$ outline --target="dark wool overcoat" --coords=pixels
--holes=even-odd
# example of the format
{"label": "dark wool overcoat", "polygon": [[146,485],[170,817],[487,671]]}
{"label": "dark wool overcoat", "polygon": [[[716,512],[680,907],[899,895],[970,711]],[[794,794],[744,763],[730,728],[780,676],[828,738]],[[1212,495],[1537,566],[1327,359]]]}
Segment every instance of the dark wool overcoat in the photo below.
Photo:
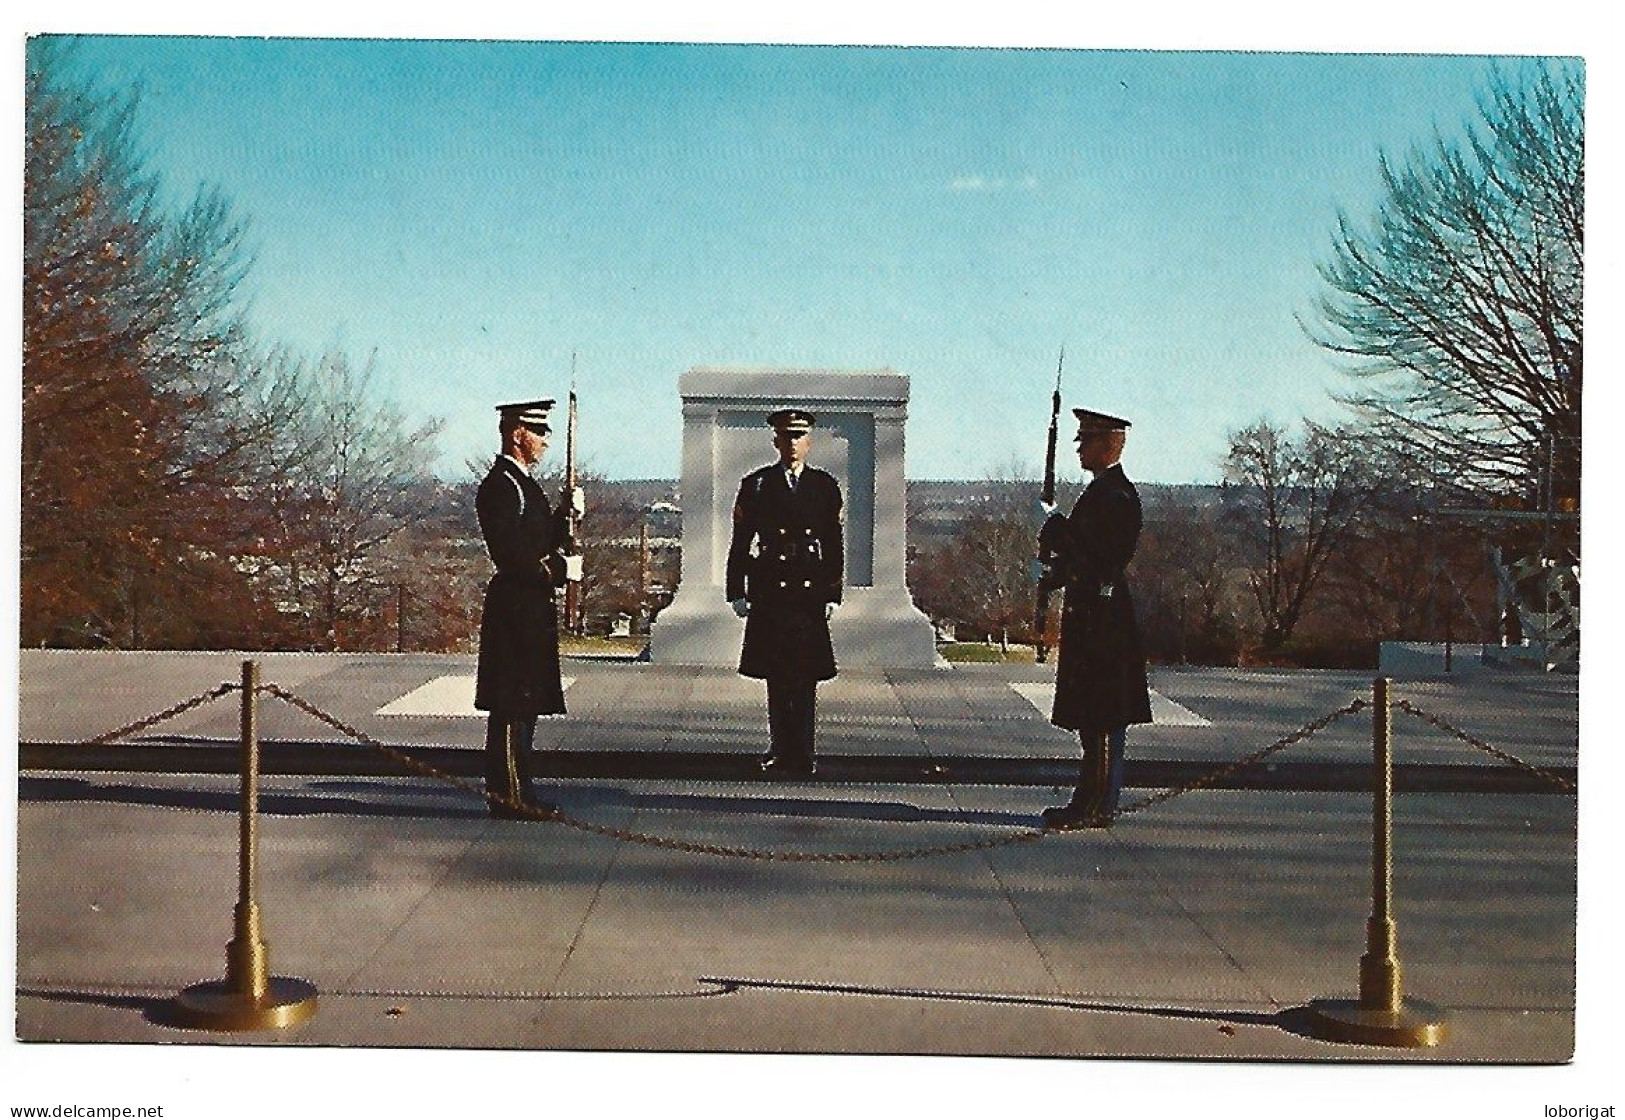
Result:
{"label": "dark wool overcoat", "polygon": [[564,713],[565,709],[560,673],[558,619],[553,590],[566,581],[562,549],[566,536],[566,506],[554,511],[542,488],[515,461],[499,456],[479,488],[475,507],[486,546],[496,571],[485,592],[480,627],[475,708],[514,717]]}
{"label": "dark wool overcoat", "polygon": [[1142,521],[1142,508],[1136,490],[1118,464],[1099,474],[1080,496],[1070,516],[1053,515],[1045,527],[1045,540],[1057,556],[1056,567],[1064,579],[1064,597],[1052,723],[1069,730],[1109,731],[1131,724],[1151,722],[1146,665],[1131,594],[1123,572],[1135,552]]}
{"label": "dark wool overcoat", "polygon": [[792,492],[782,466],[773,463],[743,478],[735,504],[726,575],[727,599],[747,598],[750,603],[738,672],[757,679],[817,681],[833,678],[837,670],[824,605],[841,602],[844,579],[844,546],[842,498],[837,481],[828,473],[804,464],[796,489]]}

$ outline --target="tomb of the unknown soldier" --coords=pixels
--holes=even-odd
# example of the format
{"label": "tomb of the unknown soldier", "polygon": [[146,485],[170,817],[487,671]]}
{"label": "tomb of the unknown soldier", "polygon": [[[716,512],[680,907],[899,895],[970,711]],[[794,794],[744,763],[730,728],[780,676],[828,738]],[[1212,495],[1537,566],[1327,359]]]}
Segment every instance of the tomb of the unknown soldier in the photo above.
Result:
{"label": "tomb of the unknown soldier", "polygon": [[837,661],[843,667],[928,668],[938,664],[932,622],[912,603],[906,582],[905,437],[909,383],[907,376],[890,370],[850,371],[695,367],[680,377],[683,431],[680,489],[683,518],[681,577],[675,597],[651,627],[649,654],[654,663],[721,666],[737,664],[743,627],[724,595],[724,571],[735,496],[741,477],[775,458],[763,417],[773,409],[792,405],[808,409],[818,416],[810,462],[835,476],[845,497],[846,583],[842,605],[830,623]]}

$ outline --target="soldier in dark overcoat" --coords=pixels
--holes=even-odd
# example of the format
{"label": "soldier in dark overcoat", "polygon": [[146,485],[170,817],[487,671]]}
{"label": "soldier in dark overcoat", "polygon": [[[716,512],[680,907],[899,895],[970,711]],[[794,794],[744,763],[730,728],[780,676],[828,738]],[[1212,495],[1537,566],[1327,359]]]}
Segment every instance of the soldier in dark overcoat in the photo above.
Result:
{"label": "soldier in dark overcoat", "polygon": [[1141,500],[1119,463],[1130,422],[1088,409],[1073,409],[1080,425],[1077,439],[1080,464],[1094,475],[1068,517],[1046,507],[1038,551],[1050,563],[1049,580],[1065,589],[1052,723],[1079,733],[1082,755],[1079,781],[1069,803],[1043,813],[1046,828],[1109,827],[1122,790],[1126,725],[1151,722],[1146,663],[1125,570],[1135,551],[1142,523]]}
{"label": "soldier in dark overcoat", "polygon": [[761,759],[762,770],[810,776],[816,769],[814,746],[816,684],[837,675],[828,619],[843,597],[844,551],[842,496],[834,476],[806,464],[815,417],[803,409],[781,409],[768,416],[780,460],[742,478],[735,505],[726,574],[726,594],[736,612],[746,619],[739,673],[766,681],[771,746]]}
{"label": "soldier in dark overcoat", "polygon": [[550,400],[498,406],[502,451],[481,483],[476,498],[476,514],[495,572],[486,589],[481,617],[475,700],[476,708],[489,713],[485,752],[486,790],[505,804],[490,803],[492,815],[507,818],[532,818],[555,811],[555,806],[534,794],[534,733],[538,716],[564,714],[555,589],[580,576],[580,559],[568,537],[569,515],[583,506],[579,488],[565,491],[556,510],[530,472],[548,447]]}

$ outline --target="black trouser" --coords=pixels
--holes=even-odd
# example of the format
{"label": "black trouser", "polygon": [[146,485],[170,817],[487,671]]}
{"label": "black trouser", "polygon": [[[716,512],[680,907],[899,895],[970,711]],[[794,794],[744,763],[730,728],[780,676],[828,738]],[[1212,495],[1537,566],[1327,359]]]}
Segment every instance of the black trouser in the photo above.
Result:
{"label": "black trouser", "polygon": [[1074,804],[1085,804],[1099,814],[1110,815],[1117,811],[1123,783],[1126,739],[1126,727],[1107,731],[1080,731],[1079,736],[1082,753],[1079,784],[1074,795]]}
{"label": "black trouser", "polygon": [[485,780],[488,793],[515,803],[528,803],[534,801],[533,781],[535,773],[534,750],[534,735],[537,719],[536,715],[516,716],[493,711],[489,717],[485,749]]}
{"label": "black trouser", "polygon": [[770,755],[790,767],[810,767],[814,761],[814,736],[817,681],[811,679],[770,677],[766,680],[771,747]]}

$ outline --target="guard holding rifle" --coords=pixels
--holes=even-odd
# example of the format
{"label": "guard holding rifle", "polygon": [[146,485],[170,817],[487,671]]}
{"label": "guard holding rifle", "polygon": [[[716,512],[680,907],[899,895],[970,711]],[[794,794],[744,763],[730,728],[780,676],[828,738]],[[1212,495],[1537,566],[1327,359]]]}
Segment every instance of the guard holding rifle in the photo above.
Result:
{"label": "guard holding rifle", "polygon": [[766,681],[771,746],[760,762],[764,772],[811,776],[815,771],[814,739],[816,684],[837,675],[828,621],[841,598],[844,581],[844,546],[842,496],[834,476],[806,464],[815,418],[810,412],[792,407],[768,415],[780,461],[752,472],[742,480],[733,511],[733,527],[726,568],[726,594],[738,614],[746,619],[739,673]]}
{"label": "guard holding rifle", "polygon": [[489,713],[485,763],[486,791],[504,802],[489,805],[493,817],[531,819],[557,811],[556,807],[534,793],[534,733],[538,716],[564,713],[555,589],[581,578],[581,559],[569,532],[572,516],[579,517],[585,506],[581,489],[567,485],[556,511],[530,472],[548,447],[550,399],[498,406],[501,453],[477,490],[476,513],[495,572],[486,590],[481,617],[475,707]]}
{"label": "guard holding rifle", "polygon": [[1134,554],[1142,522],[1141,502],[1120,464],[1129,421],[1086,409],[1073,409],[1079,425],[1077,441],[1080,464],[1094,476],[1068,516],[1057,512],[1052,502],[1040,501],[1039,557],[1045,568],[1040,576],[1041,601],[1051,587],[1065,589],[1052,724],[1079,732],[1082,754],[1079,781],[1069,804],[1043,811],[1043,824],[1050,829],[1109,827],[1122,789],[1126,725],[1151,722],[1145,658],[1124,570]]}

